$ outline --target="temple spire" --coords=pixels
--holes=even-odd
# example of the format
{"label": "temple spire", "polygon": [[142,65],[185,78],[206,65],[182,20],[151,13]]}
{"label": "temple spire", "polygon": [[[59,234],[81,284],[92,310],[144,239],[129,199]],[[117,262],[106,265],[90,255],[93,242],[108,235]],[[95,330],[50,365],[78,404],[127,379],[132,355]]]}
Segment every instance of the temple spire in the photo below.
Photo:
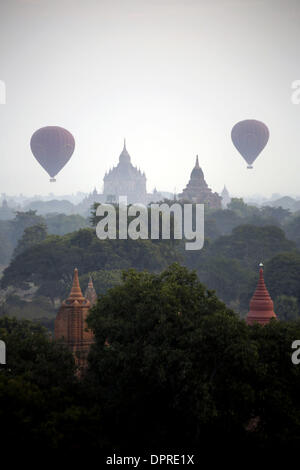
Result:
{"label": "temple spire", "polygon": [[74,274],[72,287],[69,295],[68,300],[76,300],[80,299],[80,300],[84,299],[80,286],[79,281],[78,274],[78,270],[76,267],[74,270]]}
{"label": "temple spire", "polygon": [[86,321],[91,305],[88,299],[83,297],[79,282],[78,271],[75,267],[72,287],[68,298],[63,301],[55,319],[54,336],[55,340],[60,340],[67,346],[74,356],[76,366],[78,367],[76,374],[79,378],[87,364],[87,358],[90,347],[94,340],[93,332],[89,329]]}
{"label": "temple spire", "polygon": [[90,275],[87,288],[85,292],[85,298],[90,301],[91,306],[95,305],[95,304],[97,301],[97,294],[94,287],[92,279],[92,278]]}
{"label": "temple spire", "polygon": [[199,164],[198,155],[196,155],[196,159],[195,168],[200,168]]}
{"label": "temple spire", "polygon": [[126,145],[126,140],[124,137],[124,142],[123,149],[121,153],[119,158],[119,162],[121,162],[129,164],[131,163],[130,160],[130,156],[127,150]]}
{"label": "temple spire", "polygon": [[246,317],[246,321],[248,324],[252,324],[256,322],[263,325],[269,322],[273,318],[277,319],[274,309],[274,305],[269,293],[265,284],[263,273],[263,263],[260,263],[259,278],[257,286],[252,298],[250,302],[250,310]]}

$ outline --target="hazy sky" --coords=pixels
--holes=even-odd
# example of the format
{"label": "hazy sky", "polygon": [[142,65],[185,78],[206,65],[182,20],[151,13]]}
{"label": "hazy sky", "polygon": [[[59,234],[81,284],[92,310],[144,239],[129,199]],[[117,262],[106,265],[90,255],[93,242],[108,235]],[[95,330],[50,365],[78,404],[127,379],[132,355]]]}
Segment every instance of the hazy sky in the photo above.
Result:
{"label": "hazy sky", "polygon": [[[0,80],[5,81],[7,89],[6,105],[0,105],[0,192],[32,194],[62,194],[80,191],[102,190],[104,172],[117,163],[125,137],[133,163],[146,172],[148,191],[155,186],[159,189],[180,192],[187,183],[197,153],[208,184],[215,191],[221,191],[225,182],[231,194],[245,196],[256,193],[300,194],[300,106],[291,103],[291,83],[300,78],[300,0],[0,0]],[[49,183],[49,177],[32,156],[29,145],[31,135],[38,127],[57,124],[72,132],[77,142],[73,157],[57,177],[57,184]],[[236,121],[249,118],[265,121],[271,131],[269,143],[250,171],[231,143],[230,132]]]}

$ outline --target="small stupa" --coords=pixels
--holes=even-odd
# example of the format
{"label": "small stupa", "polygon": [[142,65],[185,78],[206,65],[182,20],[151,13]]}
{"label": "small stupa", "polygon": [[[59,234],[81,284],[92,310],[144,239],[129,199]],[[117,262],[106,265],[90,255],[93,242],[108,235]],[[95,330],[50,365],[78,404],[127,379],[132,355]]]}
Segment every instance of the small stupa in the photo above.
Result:
{"label": "small stupa", "polygon": [[269,322],[273,318],[277,319],[277,317],[274,311],[274,305],[270,295],[265,284],[263,273],[263,264],[260,262],[259,278],[257,286],[255,291],[250,302],[250,310],[247,315],[246,320],[247,324],[251,325],[256,322],[263,325]]}

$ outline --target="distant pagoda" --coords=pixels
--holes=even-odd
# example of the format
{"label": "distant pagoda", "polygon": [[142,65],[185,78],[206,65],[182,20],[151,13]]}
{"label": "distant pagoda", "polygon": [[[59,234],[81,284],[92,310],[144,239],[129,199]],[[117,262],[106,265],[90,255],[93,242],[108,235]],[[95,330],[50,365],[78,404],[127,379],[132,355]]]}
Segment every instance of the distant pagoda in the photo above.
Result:
{"label": "distant pagoda", "polygon": [[272,318],[277,318],[277,317],[274,311],[274,305],[269,293],[265,284],[262,266],[263,268],[262,262],[260,265],[259,280],[256,289],[250,302],[250,310],[247,315],[246,320],[247,324],[251,325],[256,322],[263,325],[268,323]]}
{"label": "distant pagoda", "polygon": [[85,298],[90,302],[91,306],[91,307],[95,305],[97,301],[97,294],[94,287],[93,282],[91,276],[89,279],[88,285],[85,291]]}
{"label": "distant pagoda", "polygon": [[205,180],[203,172],[199,165],[198,154],[196,157],[196,162],[190,176],[190,179],[186,187],[180,195],[179,193],[179,199],[188,201],[196,203],[202,203],[207,205],[211,208],[219,209],[223,206],[221,205],[222,198],[215,192],[214,194],[208,186]]}
{"label": "distant pagoda", "polygon": [[61,340],[70,350],[74,356],[76,364],[79,369],[79,375],[86,366],[88,353],[91,345],[94,341],[94,337],[92,331],[87,328],[86,319],[91,306],[91,304],[89,300],[83,296],[79,283],[77,267],[74,272],[73,284],[68,298],[64,301],[62,303],[55,320],[55,327],[54,336],[55,340]]}
{"label": "distant pagoda", "polygon": [[225,185],[221,193],[222,202],[222,206],[225,210],[226,209],[228,205],[231,201],[230,195]]}

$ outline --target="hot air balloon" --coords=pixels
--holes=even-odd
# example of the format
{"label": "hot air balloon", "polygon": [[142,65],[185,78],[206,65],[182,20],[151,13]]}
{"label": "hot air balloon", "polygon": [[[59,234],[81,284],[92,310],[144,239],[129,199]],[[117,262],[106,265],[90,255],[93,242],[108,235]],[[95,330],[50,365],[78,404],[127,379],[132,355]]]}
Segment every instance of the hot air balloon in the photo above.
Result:
{"label": "hot air balloon", "polygon": [[251,169],[253,168],[252,164],[267,144],[269,137],[269,131],[267,126],[262,122],[255,120],[244,120],[237,123],[232,129],[231,134],[232,141],[234,145],[248,164],[247,168]]}
{"label": "hot air balloon", "polygon": [[50,182],[56,182],[55,177],[63,167],[64,167],[71,157],[74,151],[75,145],[75,140],[71,133],[65,129],[57,126],[48,126],[39,129],[32,135],[30,143],[32,153],[41,166],[46,170],[50,177]]}

